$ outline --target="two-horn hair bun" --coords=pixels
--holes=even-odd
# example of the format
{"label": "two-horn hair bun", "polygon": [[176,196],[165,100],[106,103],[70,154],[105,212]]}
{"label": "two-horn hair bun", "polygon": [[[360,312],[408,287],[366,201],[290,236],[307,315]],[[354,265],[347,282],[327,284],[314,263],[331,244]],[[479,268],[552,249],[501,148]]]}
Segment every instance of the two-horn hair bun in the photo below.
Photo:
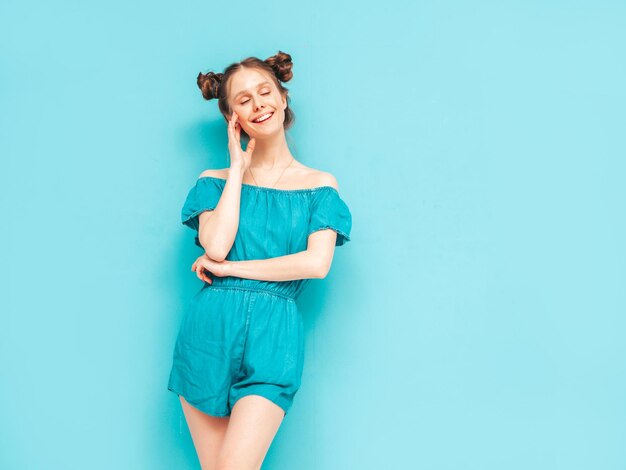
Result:
{"label": "two-horn hair bun", "polygon": [[[279,51],[278,53],[262,61],[254,57],[250,57],[237,64],[233,64],[226,69],[226,73],[231,74],[240,68],[240,66],[249,67],[260,67],[266,69],[271,69],[276,77],[281,82],[288,82],[293,76],[292,69],[293,65],[290,54]],[[223,81],[225,73],[215,73],[211,71],[205,74],[199,73],[197,77],[197,84],[201,91],[204,98],[208,100],[219,98],[220,87]]]}
{"label": "two-horn hair bun", "polygon": [[197,84],[201,91],[204,98],[207,100],[215,99],[219,97],[219,87],[222,81],[223,73],[215,73],[210,71],[206,74],[199,73],[197,79]]}
{"label": "two-horn hair bun", "polygon": [[267,63],[271,67],[275,74],[278,79],[282,82],[286,82],[290,81],[293,76],[292,70],[293,64],[290,55],[286,53],[279,51],[277,54],[268,58],[263,62]]}

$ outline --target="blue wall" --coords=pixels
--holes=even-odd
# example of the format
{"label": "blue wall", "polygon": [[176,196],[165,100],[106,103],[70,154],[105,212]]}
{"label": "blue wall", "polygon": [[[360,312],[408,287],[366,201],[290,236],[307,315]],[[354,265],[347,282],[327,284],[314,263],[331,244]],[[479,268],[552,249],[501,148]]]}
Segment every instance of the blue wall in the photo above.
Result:
{"label": "blue wall", "polygon": [[4,469],[199,469],[179,401],[166,387],[175,337],[185,305],[201,285],[189,267],[199,253],[190,230],[180,225],[179,212],[187,191],[202,170],[227,166],[227,133],[216,103],[203,101],[194,81],[199,71],[218,70],[251,54],[265,58],[283,49],[294,57],[294,80],[288,83],[298,123],[289,132],[292,152],[304,164],[334,173],[353,215],[353,241],[337,250],[330,276],[313,282],[299,301],[308,331],[303,385],[269,452],[264,469],[333,470],[357,469],[522,470],[622,469],[626,467],[626,344],[625,168],[626,4],[617,1],[340,3],[323,0],[314,3],[254,2],[99,2],[4,2],[0,10],[0,110],[1,196],[0,467]]}

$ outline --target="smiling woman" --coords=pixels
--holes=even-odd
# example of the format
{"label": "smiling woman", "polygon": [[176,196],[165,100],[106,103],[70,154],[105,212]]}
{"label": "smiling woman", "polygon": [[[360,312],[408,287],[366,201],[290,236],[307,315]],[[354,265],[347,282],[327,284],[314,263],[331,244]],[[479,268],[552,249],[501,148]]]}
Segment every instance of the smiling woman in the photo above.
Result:
{"label": "smiling woman", "polygon": [[[208,100],[217,99],[219,108],[226,121],[235,110],[242,119],[260,125],[264,123],[254,121],[269,112],[273,114],[268,121],[274,121],[276,126],[282,125],[285,131],[292,127],[295,121],[295,116],[289,105],[290,100],[289,91],[282,83],[287,82],[293,77],[291,55],[279,51],[276,55],[262,61],[254,57],[248,58],[237,64],[233,64],[222,73],[209,72],[205,74],[199,73],[197,83],[204,98]],[[242,82],[241,75],[234,73],[247,69],[258,72],[250,81]],[[268,106],[275,104],[276,108],[264,109],[255,112],[251,109],[261,100],[266,101]],[[246,138],[250,137],[249,129],[242,124],[241,134]],[[284,108],[274,101],[285,100]],[[273,116],[274,112],[280,112],[280,115]]]}
{"label": "smiling woman", "polygon": [[[330,269],[335,248],[349,242],[352,223],[351,211],[340,195],[334,175],[305,166],[294,158],[286,142],[285,132],[294,122],[287,89],[281,84],[293,78],[291,56],[281,52],[263,61],[253,57],[231,65],[222,73],[199,74],[197,83],[205,99],[216,99],[228,126],[229,169],[204,170],[189,191],[181,212],[182,223],[196,231],[195,243],[205,251],[190,267],[204,283],[185,312],[175,345],[168,389],[179,396],[202,467],[259,469],[278,428],[291,407],[300,387],[304,364],[304,338],[303,319],[295,302],[311,278],[325,278]],[[244,152],[241,145],[242,133],[250,139]],[[272,182],[261,185],[258,180]]]}

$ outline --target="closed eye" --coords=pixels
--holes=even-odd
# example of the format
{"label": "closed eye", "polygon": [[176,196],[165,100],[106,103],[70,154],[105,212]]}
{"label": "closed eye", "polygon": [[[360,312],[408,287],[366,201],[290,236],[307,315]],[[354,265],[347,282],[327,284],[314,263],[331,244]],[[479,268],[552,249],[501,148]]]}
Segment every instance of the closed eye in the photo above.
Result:
{"label": "closed eye", "polygon": [[[251,100],[248,99],[246,100],[245,100],[239,103],[242,105],[245,104],[249,101]],[[265,92],[267,93],[261,93],[261,95],[267,95],[271,93],[269,92]]]}

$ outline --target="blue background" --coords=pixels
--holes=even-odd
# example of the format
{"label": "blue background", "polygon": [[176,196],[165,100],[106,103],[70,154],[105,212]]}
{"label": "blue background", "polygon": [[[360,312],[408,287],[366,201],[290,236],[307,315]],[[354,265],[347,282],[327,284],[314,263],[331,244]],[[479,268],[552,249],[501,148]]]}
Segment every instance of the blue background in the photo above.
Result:
{"label": "blue background", "polygon": [[626,299],[625,214],[626,4],[617,1],[417,2],[181,2],[6,2],[0,7],[0,116],[1,190],[0,467],[4,469],[166,469],[199,467],[178,400],[166,387],[175,336],[186,304],[201,285],[189,268],[200,252],[179,216],[184,197],[201,170],[227,166],[227,132],[216,103],[203,100],[195,83],[198,72],[217,71],[252,54],[265,59],[280,50],[292,54],[294,78],[288,83],[297,122],[289,134],[290,149],[302,163],[333,173],[353,214],[352,242],[338,249],[328,278],[313,281],[299,301],[308,333],[303,385],[267,456],[264,469],[334,470],[353,469],[626,469]]}

